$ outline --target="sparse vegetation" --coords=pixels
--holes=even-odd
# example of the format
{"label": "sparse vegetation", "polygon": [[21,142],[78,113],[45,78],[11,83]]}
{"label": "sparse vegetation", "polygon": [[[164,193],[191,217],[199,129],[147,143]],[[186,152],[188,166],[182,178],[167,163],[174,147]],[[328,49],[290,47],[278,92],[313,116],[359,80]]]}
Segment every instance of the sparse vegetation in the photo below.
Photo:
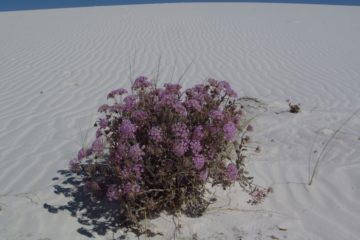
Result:
{"label": "sparse vegetation", "polygon": [[300,104],[291,104],[289,101],[288,105],[289,103],[289,112],[291,113],[295,113],[295,114],[300,112]]}

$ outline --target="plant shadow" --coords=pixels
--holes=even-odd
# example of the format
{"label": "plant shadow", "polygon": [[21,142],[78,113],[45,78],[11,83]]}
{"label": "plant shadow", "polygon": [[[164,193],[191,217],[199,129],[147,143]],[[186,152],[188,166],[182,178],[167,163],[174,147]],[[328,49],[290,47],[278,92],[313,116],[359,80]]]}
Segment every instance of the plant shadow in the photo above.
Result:
{"label": "plant shadow", "polygon": [[119,203],[111,202],[108,201],[104,198],[95,198],[89,191],[85,191],[84,182],[80,176],[68,170],[59,170],[58,173],[61,177],[56,177],[51,180],[55,181],[59,181],[59,179],[65,179],[53,186],[55,194],[62,195],[68,199],[67,203],[63,205],[52,205],[45,202],[43,206],[50,213],[56,214],[62,211],[66,211],[70,212],[71,216],[76,217],[78,222],[82,225],[77,231],[78,233],[88,237],[94,237],[94,234],[103,235],[110,231],[114,233],[121,228],[124,227],[125,217],[122,213],[123,212]]}

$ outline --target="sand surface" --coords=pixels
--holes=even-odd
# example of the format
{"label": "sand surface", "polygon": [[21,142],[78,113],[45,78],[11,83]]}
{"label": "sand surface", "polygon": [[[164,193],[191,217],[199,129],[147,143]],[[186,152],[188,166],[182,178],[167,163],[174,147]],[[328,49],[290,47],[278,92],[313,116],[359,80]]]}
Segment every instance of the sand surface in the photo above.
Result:
{"label": "sand surface", "polygon": [[[106,93],[116,88],[129,86],[129,58],[135,58],[132,68],[136,75],[154,76],[161,56],[160,83],[169,81],[174,65],[176,77],[193,61],[192,65],[183,80],[186,87],[211,77],[229,81],[241,96],[257,97],[264,105],[255,109],[254,132],[248,158],[248,167],[257,184],[273,188],[273,192],[262,205],[252,206],[246,203],[247,197],[238,186],[226,192],[216,191],[218,202],[209,208],[203,217],[196,219],[182,217],[174,220],[182,226],[177,232],[172,218],[164,216],[148,223],[155,230],[164,234],[154,239],[246,239],[333,240],[355,240],[360,238],[360,114],[353,117],[339,132],[335,131],[360,105],[360,7],[286,4],[208,3],[164,4],[10,12],[0,12],[0,240],[86,239],[91,235],[96,239],[112,239],[121,236],[121,231],[114,234],[93,231],[95,222],[83,222],[66,210],[62,211],[56,208],[67,204],[71,199],[53,191],[67,177],[57,172],[68,168],[68,161],[75,156],[82,142],[92,140],[92,125],[97,118],[97,108],[106,101]],[[316,161],[327,141],[336,134],[322,156],[312,186],[306,185]],[[286,100],[300,104],[301,112],[297,114],[283,112],[289,109]],[[257,146],[261,147],[259,154],[254,151]],[[129,239],[137,239],[129,234]]]}

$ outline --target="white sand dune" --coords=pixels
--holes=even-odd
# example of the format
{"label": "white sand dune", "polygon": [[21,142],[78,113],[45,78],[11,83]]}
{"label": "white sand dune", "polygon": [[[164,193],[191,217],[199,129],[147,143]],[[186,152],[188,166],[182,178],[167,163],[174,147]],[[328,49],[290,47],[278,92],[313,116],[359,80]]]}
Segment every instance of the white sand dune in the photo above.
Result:
{"label": "white sand dune", "polygon": [[[59,206],[68,202],[69,198],[54,193],[54,184],[59,184],[64,178],[56,171],[67,169],[69,160],[75,156],[87,131],[92,138],[92,123],[97,119],[97,107],[106,101],[106,94],[112,89],[129,86],[129,58],[135,56],[135,74],[154,75],[161,55],[160,81],[165,82],[170,80],[172,69],[176,66],[175,76],[179,77],[190,62],[194,61],[184,79],[185,87],[210,77],[228,80],[241,95],[259,98],[265,105],[265,110],[259,112],[254,122],[255,131],[251,147],[261,146],[261,153],[251,152],[248,159],[250,171],[260,185],[273,187],[274,191],[261,206],[246,205],[247,197],[237,186],[226,193],[218,191],[218,201],[202,218],[192,219],[182,217],[178,219],[182,226],[179,232],[175,231],[176,239],[294,239],[355,240],[360,238],[360,120],[358,115],[348,122],[335,137],[321,160],[312,185],[308,187],[309,171],[309,159],[313,169],[319,153],[340,124],[360,106],[360,7],[283,4],[213,3],[163,4],[10,12],[0,12],[0,226],[0,239],[53,239],[87,239],[85,235],[78,232],[81,227],[87,228],[67,211],[49,212],[43,205]],[[156,239],[173,239],[174,225],[171,218],[165,216],[150,223],[154,230],[164,232]],[[293,103],[301,103],[301,114],[284,113],[274,114],[288,109],[287,98]],[[105,235],[94,234],[95,239],[112,239],[112,232]]]}

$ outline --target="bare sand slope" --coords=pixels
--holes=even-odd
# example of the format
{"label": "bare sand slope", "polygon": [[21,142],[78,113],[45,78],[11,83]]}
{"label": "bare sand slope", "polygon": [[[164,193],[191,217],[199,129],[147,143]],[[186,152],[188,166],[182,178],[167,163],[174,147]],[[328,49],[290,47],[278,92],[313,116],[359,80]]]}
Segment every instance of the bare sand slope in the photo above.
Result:
{"label": "bare sand slope", "polygon": [[[317,158],[326,142],[345,119],[360,106],[360,7],[283,4],[207,4],[163,4],[32,11],[0,13],[0,239],[85,239],[91,226],[82,225],[67,211],[59,211],[53,214],[48,206],[59,206],[67,203],[70,199],[54,192],[54,184],[59,184],[65,178],[56,171],[67,169],[69,160],[76,154],[88,131],[88,141],[92,136],[92,124],[97,119],[97,107],[106,101],[106,93],[115,88],[129,86],[129,58],[137,55],[132,67],[137,75],[144,74],[154,76],[161,55],[160,82],[169,81],[174,65],[176,67],[174,76],[179,77],[190,62],[194,61],[184,79],[185,87],[203,81],[209,77],[228,80],[241,95],[259,98],[264,104],[254,121],[255,131],[248,158],[250,171],[260,185],[273,187],[274,192],[261,206],[246,205],[247,196],[237,187],[226,193],[217,191],[218,202],[202,217],[197,219],[179,218],[182,228],[175,234],[177,239],[293,239],[355,240],[360,238],[360,122],[359,115],[355,116],[338,132],[321,159],[312,186],[306,185]],[[157,239],[170,239],[174,237],[174,225],[171,218],[165,216],[150,223],[153,229],[165,233]],[[301,103],[301,114],[275,113],[287,110],[287,99],[294,103]],[[98,239],[112,239],[112,234],[101,235],[91,232]],[[259,145],[262,149],[259,154],[252,150]]]}

